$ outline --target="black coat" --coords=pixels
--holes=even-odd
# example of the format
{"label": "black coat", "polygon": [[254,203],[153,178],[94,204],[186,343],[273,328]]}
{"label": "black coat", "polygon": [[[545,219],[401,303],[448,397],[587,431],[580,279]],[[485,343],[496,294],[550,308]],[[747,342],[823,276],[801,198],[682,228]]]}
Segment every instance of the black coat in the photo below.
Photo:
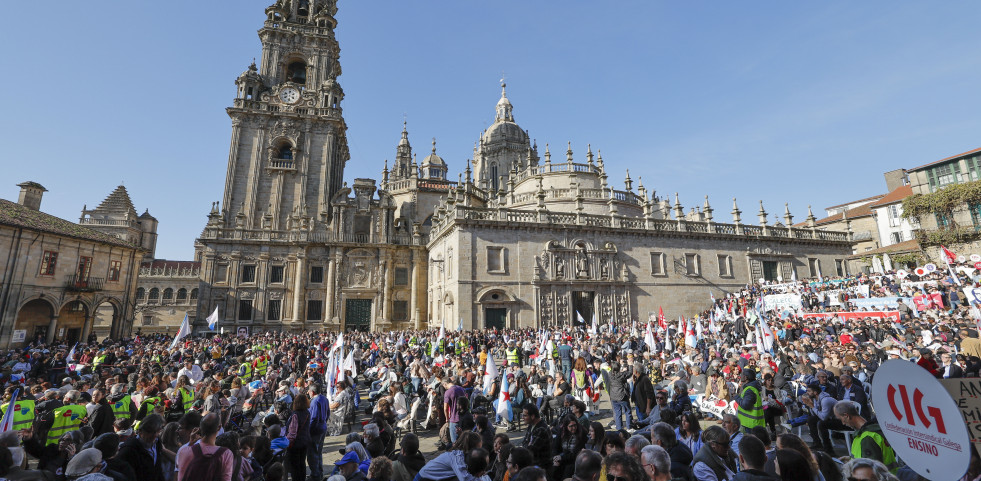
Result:
{"label": "black coat", "polygon": [[632,397],[635,406],[644,411],[646,411],[649,400],[651,408],[655,403],[655,394],[653,385],[650,379],[646,374],[643,374],[634,380],[634,387]]}
{"label": "black coat", "polygon": [[93,430],[93,438],[102,434],[115,432],[113,428],[115,420],[115,416],[113,412],[112,407],[104,398],[95,409],[90,417],[89,424]]}
{"label": "black coat", "polygon": [[140,440],[138,436],[133,436],[122,443],[122,444],[116,457],[133,467],[134,472],[139,473],[139,477],[140,481],[163,481],[163,471],[160,463],[163,459],[163,446],[158,438],[155,442],[155,447],[157,454],[155,463],[152,455]]}

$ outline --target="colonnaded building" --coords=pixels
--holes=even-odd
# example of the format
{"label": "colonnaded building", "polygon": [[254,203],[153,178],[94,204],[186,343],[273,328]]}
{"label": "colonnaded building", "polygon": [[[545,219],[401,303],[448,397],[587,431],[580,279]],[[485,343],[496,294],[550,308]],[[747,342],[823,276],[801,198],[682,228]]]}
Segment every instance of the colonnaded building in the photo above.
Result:
{"label": "colonnaded building", "polygon": [[610,179],[599,151],[575,154],[570,145],[552,155],[547,144],[542,152],[515,120],[514,109],[502,84],[493,124],[480,135],[470,159],[454,179],[434,145],[419,163],[404,127],[391,167],[386,160],[380,182],[370,179],[343,180],[344,167],[350,158],[343,114],[335,0],[281,0],[265,10],[266,20],[258,33],[262,46],[261,62],[252,65],[236,79],[237,94],[231,107],[232,135],[223,200],[213,204],[195,250],[201,281],[196,307],[198,329],[217,306],[222,327],[239,330],[358,329],[382,330],[439,326],[473,328],[571,325],[579,315],[602,322],[643,320],[662,306],[669,317],[704,309],[712,291],[717,297],[755,280],[845,274],[844,260],[853,253],[849,233],[818,230],[812,214],[803,228],[794,228],[789,211],[771,224],[762,205],[744,217],[734,200],[725,224],[706,198],[686,212],[678,197],[662,196],[626,175],[622,182]]}

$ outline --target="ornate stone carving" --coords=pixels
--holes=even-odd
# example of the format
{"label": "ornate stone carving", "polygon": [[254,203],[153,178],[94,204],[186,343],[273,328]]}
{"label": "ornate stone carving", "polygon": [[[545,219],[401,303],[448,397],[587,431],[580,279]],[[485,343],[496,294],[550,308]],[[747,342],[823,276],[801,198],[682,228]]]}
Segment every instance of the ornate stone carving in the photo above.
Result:
{"label": "ornate stone carving", "polygon": [[580,245],[576,253],[575,259],[576,265],[576,278],[590,278],[590,272],[589,261],[585,246]]}
{"label": "ornate stone carving", "polygon": [[556,300],[557,310],[557,322],[561,324],[565,323],[569,318],[569,309],[567,296],[563,295],[559,295]]}
{"label": "ornate stone carving", "polygon": [[247,299],[252,299],[255,297],[255,293],[251,291],[240,291],[238,295],[240,299],[244,299],[249,300]]}
{"label": "ornate stone carving", "polygon": [[555,278],[560,279],[565,278],[565,260],[562,258],[557,256],[555,259]]}
{"label": "ornate stone carving", "polygon": [[604,321],[611,319],[613,314],[610,295],[602,294],[598,297],[600,297],[600,311],[601,319]]}
{"label": "ornate stone carving", "polygon": [[283,292],[281,291],[270,291],[269,294],[269,298],[273,300],[281,300],[283,297]]}
{"label": "ornate stone carving", "polygon": [[617,296],[617,317],[621,322],[626,320],[630,317],[629,312],[629,304],[626,292]]}
{"label": "ornate stone carving", "polygon": [[363,288],[376,287],[381,272],[376,271],[377,267],[377,261],[372,253],[364,250],[356,250],[348,254],[346,287]]}
{"label": "ornate stone carving", "polygon": [[543,324],[547,325],[551,323],[552,315],[552,301],[551,296],[547,293],[543,293],[540,297],[540,319]]}
{"label": "ornate stone carving", "polygon": [[610,274],[608,262],[606,258],[600,258],[599,262],[600,266],[600,279],[610,279]]}

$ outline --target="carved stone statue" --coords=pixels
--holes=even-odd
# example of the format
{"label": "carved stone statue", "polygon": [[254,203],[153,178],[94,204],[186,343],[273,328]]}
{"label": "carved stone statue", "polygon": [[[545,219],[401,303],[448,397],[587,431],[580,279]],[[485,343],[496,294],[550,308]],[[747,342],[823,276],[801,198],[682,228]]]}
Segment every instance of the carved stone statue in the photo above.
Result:
{"label": "carved stone statue", "polygon": [[563,295],[558,296],[556,301],[557,307],[557,314],[558,312],[557,321],[560,323],[564,323],[568,318],[569,313],[568,310],[568,299]]}
{"label": "carved stone statue", "polygon": [[558,257],[555,260],[555,266],[556,278],[565,278],[565,263],[564,258]]}
{"label": "carved stone statue", "polygon": [[609,267],[608,262],[605,258],[601,258],[599,262],[600,262],[600,273],[602,279],[609,279]]}
{"label": "carved stone statue", "polygon": [[576,254],[576,272],[578,277],[589,277],[589,270],[588,259],[585,247],[580,246],[580,248]]}
{"label": "carved stone statue", "polygon": [[551,322],[551,316],[552,312],[551,299],[548,294],[542,294],[540,301],[540,317],[543,324],[547,324]]}

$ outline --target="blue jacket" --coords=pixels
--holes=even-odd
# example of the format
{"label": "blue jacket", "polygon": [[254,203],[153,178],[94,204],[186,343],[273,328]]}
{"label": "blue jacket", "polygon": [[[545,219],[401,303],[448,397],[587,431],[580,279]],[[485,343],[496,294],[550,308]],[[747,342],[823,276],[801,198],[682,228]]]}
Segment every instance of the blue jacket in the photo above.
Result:
{"label": "blue jacket", "polygon": [[324,395],[317,395],[311,400],[309,409],[310,417],[310,430],[312,434],[318,435],[326,430],[330,412],[329,403]]}

